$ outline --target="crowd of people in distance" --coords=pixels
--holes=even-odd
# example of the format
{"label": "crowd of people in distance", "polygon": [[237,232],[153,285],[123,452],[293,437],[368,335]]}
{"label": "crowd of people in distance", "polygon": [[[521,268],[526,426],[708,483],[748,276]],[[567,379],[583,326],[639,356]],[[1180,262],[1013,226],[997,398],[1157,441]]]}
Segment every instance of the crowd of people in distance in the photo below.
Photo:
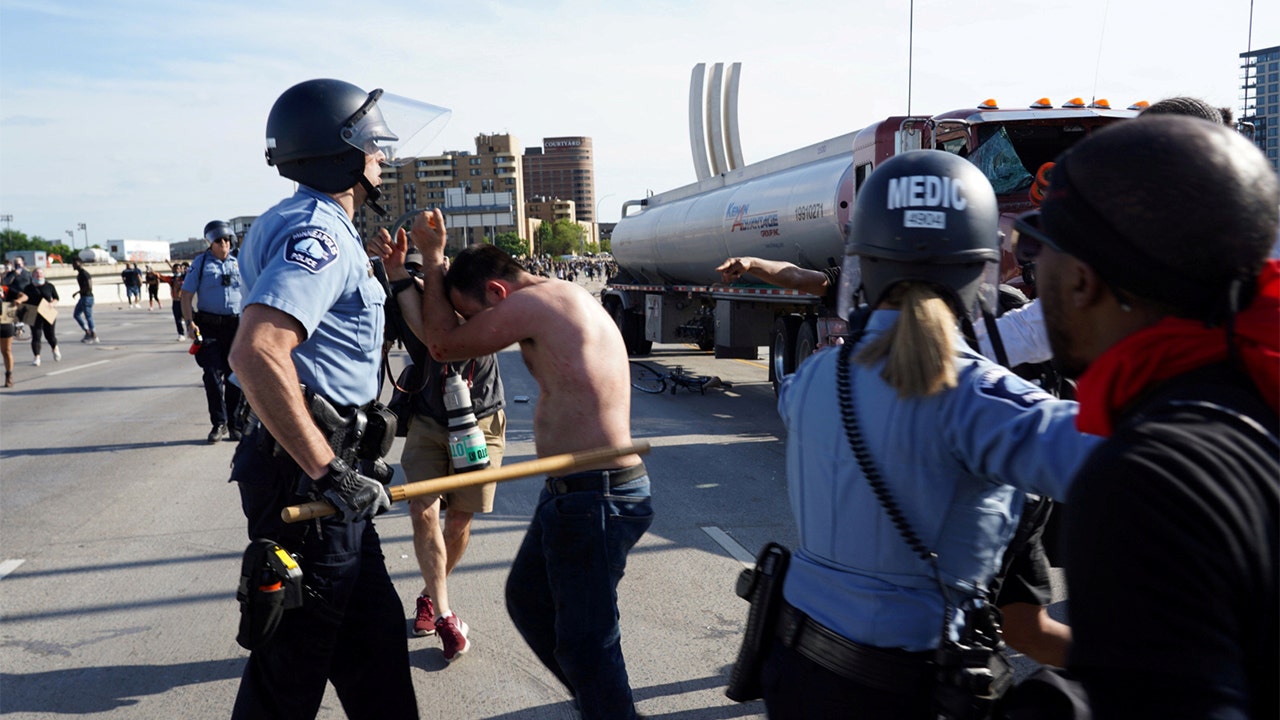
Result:
{"label": "crowd of people in distance", "polygon": [[515,258],[527,272],[536,276],[576,282],[607,282],[617,274],[617,264],[611,257],[595,256],[576,256],[565,258],[557,258],[547,255],[538,256],[519,256]]}

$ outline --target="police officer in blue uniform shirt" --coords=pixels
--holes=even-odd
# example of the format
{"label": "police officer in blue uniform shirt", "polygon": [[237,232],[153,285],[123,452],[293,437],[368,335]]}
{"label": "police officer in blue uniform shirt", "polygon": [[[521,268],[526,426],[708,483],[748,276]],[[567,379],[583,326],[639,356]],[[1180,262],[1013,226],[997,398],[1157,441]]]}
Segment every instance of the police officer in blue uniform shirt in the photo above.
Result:
{"label": "police officer in blue uniform shirt", "polygon": [[199,338],[199,347],[194,357],[203,371],[203,378],[212,428],[207,438],[210,444],[222,439],[239,440],[241,428],[234,417],[242,396],[240,390],[228,379],[231,373],[228,357],[238,328],[241,308],[241,279],[237,258],[231,253],[236,237],[230,225],[224,221],[214,220],[205,225],[204,235],[210,249],[194,258],[191,271],[184,280],[180,295],[183,316],[193,337]]}
{"label": "police officer in blue uniform shirt", "polygon": [[[402,605],[388,575],[372,518],[391,505],[383,484],[364,470],[388,448],[395,426],[375,431],[377,382],[384,321],[384,291],[374,275],[352,219],[362,203],[379,212],[380,166],[392,160],[389,142],[418,136],[417,129],[447,111],[336,80],[320,79],[296,84],[277,99],[267,121],[267,162],[299,185],[295,194],[258,217],[239,252],[245,288],[243,317],[230,361],[252,411],[233,462],[231,479],[238,483],[250,538],[268,538],[299,558],[307,594],[300,608],[285,609],[275,631],[240,644],[252,647],[232,715],[237,718],[314,717],[330,681],[350,718],[417,718],[417,708],[409,668]],[[335,507],[336,514],[309,522],[284,524],[281,508],[321,497]],[[420,111],[417,118],[392,113]]]}
{"label": "police officer in blue uniform shirt", "polygon": [[[1025,492],[1063,497],[1074,472],[1097,440],[1075,430],[1076,404],[1058,400],[969,348],[959,328],[984,289],[994,295],[994,278],[983,274],[998,261],[998,212],[994,192],[982,173],[965,159],[942,151],[922,150],[895,156],[878,167],[858,192],[842,274],[842,315],[850,318],[851,342],[818,352],[783,382],[778,407],[787,429],[787,476],[799,538],[783,582],[783,602],[774,641],[760,672],[770,718],[866,717],[905,718],[962,717],[980,693],[968,691],[970,681],[990,671],[1002,688],[1008,682],[987,592],[1019,519]],[[859,287],[870,304],[850,315]],[[953,665],[959,645],[978,650]]]}

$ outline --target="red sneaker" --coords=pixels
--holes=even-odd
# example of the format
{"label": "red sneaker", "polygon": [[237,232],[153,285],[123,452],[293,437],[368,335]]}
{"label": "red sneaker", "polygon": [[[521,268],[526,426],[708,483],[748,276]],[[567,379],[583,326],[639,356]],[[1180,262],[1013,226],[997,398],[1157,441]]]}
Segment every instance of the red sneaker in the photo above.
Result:
{"label": "red sneaker", "polygon": [[466,637],[470,628],[454,614],[450,614],[435,621],[435,626],[443,645],[443,657],[448,662],[452,662],[470,650],[470,642]]}
{"label": "red sneaker", "polygon": [[429,597],[420,595],[417,599],[416,606],[416,614],[414,622],[413,631],[414,635],[420,637],[434,635],[436,631],[434,619],[435,616],[433,604]]}

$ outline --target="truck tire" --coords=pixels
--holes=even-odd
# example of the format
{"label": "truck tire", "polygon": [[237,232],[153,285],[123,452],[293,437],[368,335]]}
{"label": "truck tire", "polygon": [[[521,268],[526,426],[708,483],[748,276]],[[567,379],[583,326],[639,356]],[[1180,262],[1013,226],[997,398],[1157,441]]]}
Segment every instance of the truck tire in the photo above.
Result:
{"label": "truck tire", "polygon": [[777,318],[770,336],[770,350],[769,379],[772,384],[776,395],[779,390],[783,377],[793,373],[795,369],[795,347],[797,331],[801,323],[801,317],[788,315]]}
{"label": "truck tire", "polygon": [[817,350],[817,337],[816,322],[811,318],[807,318],[802,321],[797,330],[794,352],[793,370],[798,367]]}
{"label": "truck tire", "polygon": [[652,342],[644,339],[643,315],[627,311],[619,300],[614,300],[606,303],[610,314],[614,320],[624,341],[625,346],[629,355],[644,356],[651,352]]}

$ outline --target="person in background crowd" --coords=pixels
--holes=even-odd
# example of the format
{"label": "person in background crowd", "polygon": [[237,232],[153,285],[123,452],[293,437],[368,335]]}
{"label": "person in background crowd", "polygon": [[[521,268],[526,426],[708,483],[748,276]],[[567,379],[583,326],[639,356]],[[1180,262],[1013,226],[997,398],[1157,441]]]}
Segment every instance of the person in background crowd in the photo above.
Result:
{"label": "person in background crowd", "polygon": [[[987,264],[999,261],[998,212],[994,191],[979,169],[961,157],[934,149],[899,154],[878,166],[858,193],[843,270],[839,313],[850,318],[850,338],[844,344],[819,351],[783,380],[778,406],[787,430],[787,478],[800,540],[784,580],[779,636],[763,662],[762,685],[770,718],[842,717],[856,707],[858,717],[935,718],[940,708],[973,703],[974,691],[934,661],[941,655],[954,656],[961,644],[981,653],[985,663],[996,670],[1002,659],[990,589],[1029,492],[1062,497],[1076,468],[1098,440],[1075,430],[1075,403],[1057,399],[969,348],[958,328],[961,317],[972,316],[983,288],[996,289],[985,277]],[[890,185],[921,176],[953,189],[947,206],[905,207],[891,203]]]}
{"label": "person in background crowd", "polygon": [[171,266],[171,274],[158,274],[159,279],[169,286],[171,294],[171,309],[177,332],[177,341],[182,342],[188,340],[187,331],[183,314],[181,299],[181,289],[184,282],[189,264],[184,262],[180,262]]}
{"label": "person in background crowd", "polygon": [[1057,158],[1041,210],[1019,218],[1015,226],[1023,253],[1036,258],[1038,289],[1055,363],[1067,376],[1078,378],[1079,428],[1106,438],[1080,470],[1065,503],[1066,568],[1074,638],[1068,667],[1085,685],[1095,718],[1274,718],[1280,715],[1280,463],[1277,441],[1280,412],[1280,262],[1266,259],[1280,228],[1280,180],[1256,146],[1220,124],[1184,117],[1155,117],[1103,128]]}
{"label": "person in background crowd", "polygon": [[73,317],[84,333],[81,343],[99,343],[94,320],[94,298],[91,274],[83,266],[83,262],[78,256],[72,260],[72,266],[76,272],[76,278],[79,289],[75,295],[78,299],[73,312]]}
{"label": "person in background crowd", "polygon": [[239,441],[242,429],[236,413],[241,397],[240,388],[228,379],[232,372],[229,357],[240,319],[241,299],[241,277],[237,259],[229,255],[234,236],[229,225],[222,221],[212,221],[205,226],[205,236],[210,248],[196,257],[192,269],[183,281],[181,296],[183,317],[193,336],[199,338],[199,347],[194,357],[202,370],[209,414],[212,428],[206,439],[211,444],[223,439]]}
{"label": "person in background crowd", "polygon": [[145,282],[148,292],[148,310],[152,311],[157,308],[162,309],[162,305],[159,296],[160,277],[149,264],[145,268]]}
{"label": "person in background crowd", "polygon": [[[37,313],[31,325],[32,337],[31,344],[33,356],[32,366],[41,366],[41,335],[48,341],[55,361],[60,361],[62,357],[58,344],[55,331],[56,318],[52,321]],[[54,306],[60,300],[56,287],[46,281],[44,268],[36,268],[32,274],[32,282],[27,288],[27,303],[38,307],[42,301],[47,301]]]}
{"label": "person in background crowd", "polygon": [[[5,374],[4,387],[9,388],[14,386],[13,373],[14,367],[13,342],[15,335],[16,318],[6,314],[3,321],[0,321],[0,355],[3,359]],[[11,310],[26,303],[27,295],[16,286],[4,283],[3,300]]]}
{"label": "person in background crowd", "polygon": [[143,274],[137,267],[137,263],[126,263],[126,267],[121,273],[122,281],[126,291],[126,298],[127,306],[133,308],[140,308],[141,289],[143,278]]}

